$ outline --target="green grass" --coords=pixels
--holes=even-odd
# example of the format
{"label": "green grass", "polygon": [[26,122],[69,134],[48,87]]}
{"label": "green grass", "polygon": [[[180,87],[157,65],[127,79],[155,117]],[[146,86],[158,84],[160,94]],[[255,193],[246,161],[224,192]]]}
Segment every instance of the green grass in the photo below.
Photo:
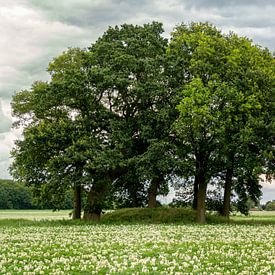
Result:
{"label": "green grass", "polygon": [[[196,213],[193,209],[179,208],[161,208],[150,209],[146,208],[136,208],[122,209],[112,212],[104,214],[102,217],[101,223],[108,224],[192,224],[196,223]],[[206,222],[209,224],[218,224],[229,223],[236,224],[259,225],[275,225],[275,211],[259,211],[255,212],[255,211],[246,216],[242,215],[237,215],[231,216],[229,221],[226,219],[218,215],[207,213],[206,216]]]}
{"label": "green grass", "polygon": [[253,225],[266,225],[271,224],[275,225],[275,211],[252,211],[248,216],[240,215],[235,215],[230,218],[232,223],[240,224]]}
{"label": "green grass", "polygon": [[266,217],[275,217],[275,211],[252,211],[249,213],[249,216]]}
{"label": "green grass", "polygon": [[[101,222],[105,224],[136,224],[134,223],[143,224],[169,224],[173,223],[178,224],[191,224],[196,222],[196,213],[194,210],[186,208],[169,208],[161,207],[153,209],[145,208],[136,208],[122,209],[107,213],[102,216]],[[214,215],[207,214],[206,218],[208,223],[222,223],[227,222],[224,218]]]}
{"label": "green grass", "polygon": [[190,209],[170,208],[157,208],[153,209],[145,208],[131,208],[127,209],[121,209],[111,212],[104,214],[102,218],[102,222],[108,224],[116,223],[114,224],[129,223],[143,223],[147,224],[152,223],[194,223],[196,219],[196,215],[194,211]]}
{"label": "green grass", "polygon": [[3,219],[18,219],[39,220],[45,220],[43,219],[52,220],[68,219],[70,218],[69,214],[73,211],[71,210],[62,210],[58,211],[46,210],[0,210],[0,220]]}

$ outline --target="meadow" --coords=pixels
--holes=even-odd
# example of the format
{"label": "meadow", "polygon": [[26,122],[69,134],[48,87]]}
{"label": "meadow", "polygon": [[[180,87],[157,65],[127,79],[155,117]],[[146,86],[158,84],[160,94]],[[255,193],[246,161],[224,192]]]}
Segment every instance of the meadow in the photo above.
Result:
{"label": "meadow", "polygon": [[[212,224],[202,225],[192,224],[103,224],[75,223],[68,220],[68,211],[57,212],[37,211],[0,211],[0,274],[275,274],[275,217],[273,212],[266,215],[253,213],[250,217],[234,217],[232,223]],[[23,220],[17,217],[25,217],[26,212],[28,219]],[[264,224],[261,222],[266,216]]]}

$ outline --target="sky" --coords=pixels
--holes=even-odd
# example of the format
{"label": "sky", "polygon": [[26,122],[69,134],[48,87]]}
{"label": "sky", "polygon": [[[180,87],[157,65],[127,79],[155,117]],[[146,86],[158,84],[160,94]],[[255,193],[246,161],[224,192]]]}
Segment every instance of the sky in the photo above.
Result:
{"label": "sky", "polygon": [[[0,137],[0,178],[10,178],[8,168],[11,162],[10,152],[16,139],[20,138],[20,130],[11,128],[13,119],[10,104],[12,96],[17,92],[23,89],[28,89],[35,80],[48,80],[46,70],[48,63],[54,58],[70,47],[87,47],[97,39],[108,27],[125,23],[142,24],[154,21],[162,22],[165,30],[165,36],[169,37],[169,34],[177,24],[194,21],[211,22],[224,32],[233,31],[240,35],[249,37],[256,43],[275,52],[275,0],[157,0],[51,0],[0,0]],[[271,184],[264,183],[263,202],[275,198],[275,181]]]}

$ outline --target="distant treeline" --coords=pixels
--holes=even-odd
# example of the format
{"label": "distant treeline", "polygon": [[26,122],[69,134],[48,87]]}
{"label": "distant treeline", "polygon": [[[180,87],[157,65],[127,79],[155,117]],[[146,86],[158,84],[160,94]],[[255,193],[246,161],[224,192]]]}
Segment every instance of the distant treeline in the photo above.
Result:
{"label": "distant treeline", "polygon": [[[33,199],[32,193],[30,188],[23,185],[24,184],[15,183],[14,181],[10,180],[1,180],[0,178],[0,209],[51,209],[54,207],[50,205],[44,205],[43,207],[37,204]],[[68,193],[67,197],[64,203],[63,209],[72,209],[73,207],[72,199],[71,194]]]}

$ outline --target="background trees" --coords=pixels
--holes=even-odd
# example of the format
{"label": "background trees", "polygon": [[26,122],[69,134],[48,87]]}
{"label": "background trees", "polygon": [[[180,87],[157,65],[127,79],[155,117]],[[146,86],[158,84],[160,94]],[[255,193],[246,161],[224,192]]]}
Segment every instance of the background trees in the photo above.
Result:
{"label": "background trees", "polygon": [[[29,188],[21,184],[13,182],[12,180],[0,180],[0,209],[40,209],[43,207],[37,204],[33,197],[32,190]],[[60,209],[72,209],[72,196],[71,192],[66,192],[66,198],[63,205],[60,205]],[[49,204],[44,206],[45,209],[51,209],[52,205]]]}
{"label": "background trees", "polygon": [[268,201],[265,205],[265,210],[268,211],[275,211],[275,201]]}
{"label": "background trees", "polygon": [[205,222],[205,202],[207,198],[207,187],[212,184],[212,189],[218,185],[224,189],[222,214],[228,217],[231,197],[233,189],[239,196],[241,203],[249,198],[257,200],[260,195],[259,175],[264,173],[272,176],[274,156],[274,126],[272,92],[274,88],[274,57],[266,50],[254,45],[247,39],[233,34],[225,35],[209,23],[194,23],[178,26],[173,33],[170,42],[162,36],[163,31],[162,24],[154,22],[142,26],[124,25],[108,29],[100,38],[87,49],[70,49],[52,61],[48,68],[51,78],[49,82],[35,82],[30,90],[20,92],[14,96],[12,104],[14,115],[19,119],[15,124],[24,126],[23,139],[18,140],[12,154],[15,160],[11,168],[14,177],[32,187],[36,198],[41,202],[49,202],[57,208],[63,203],[67,189],[72,189],[74,194],[74,218],[81,218],[81,208],[84,207],[84,218],[98,220],[104,206],[111,205],[116,207],[139,206],[157,207],[157,194],[166,194],[169,189],[168,183],[175,179],[193,185],[193,208],[197,209],[198,222]]}

